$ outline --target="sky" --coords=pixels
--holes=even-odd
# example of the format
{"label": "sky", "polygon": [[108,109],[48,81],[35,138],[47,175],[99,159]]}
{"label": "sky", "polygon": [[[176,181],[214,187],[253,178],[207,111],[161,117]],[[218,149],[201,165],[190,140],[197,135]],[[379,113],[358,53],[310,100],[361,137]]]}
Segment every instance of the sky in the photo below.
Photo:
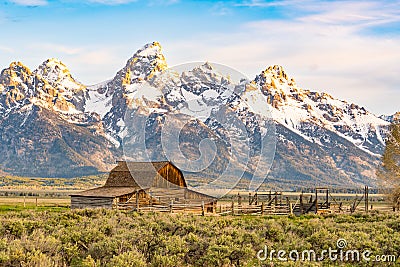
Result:
{"label": "sky", "polygon": [[326,92],[337,98],[363,106],[376,115],[391,114],[400,110],[400,1],[351,1],[289,0],[273,1],[251,0],[212,1],[154,0],[65,0],[61,1],[45,0],[22,0],[6,1],[2,0],[0,6],[0,69],[7,68],[12,61],[20,61],[33,70],[48,58],[57,58],[66,64],[75,78],[88,86],[111,78],[141,46],[155,40],[161,43],[167,62],[170,66],[197,61],[203,62],[207,61],[226,65],[241,72],[251,79],[271,65],[281,65],[300,87],[314,91]]}

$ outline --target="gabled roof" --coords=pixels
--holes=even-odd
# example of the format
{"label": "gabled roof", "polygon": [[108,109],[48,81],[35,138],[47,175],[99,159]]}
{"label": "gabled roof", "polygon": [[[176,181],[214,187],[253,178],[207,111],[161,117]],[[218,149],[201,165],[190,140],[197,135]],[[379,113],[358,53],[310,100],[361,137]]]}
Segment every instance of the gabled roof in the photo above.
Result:
{"label": "gabled roof", "polygon": [[117,161],[118,165],[112,169],[106,182],[105,187],[124,187],[131,186],[139,188],[142,187],[149,187],[160,170],[169,163],[168,161],[154,162],[135,162]]}
{"label": "gabled roof", "polygon": [[158,172],[164,167],[169,164],[173,164],[167,161],[153,162],[135,162],[117,161],[118,165],[112,169],[104,186],[97,188],[91,189],[78,193],[72,194],[71,196],[100,197],[108,197],[112,198],[128,194],[151,187],[154,181],[157,176],[162,177]]}
{"label": "gabled roof", "polygon": [[164,167],[166,165],[170,163],[169,161],[148,162],[135,162],[117,161],[117,166],[111,170],[111,172],[116,171],[128,171],[133,170],[146,171],[154,171],[154,170],[158,171]]}

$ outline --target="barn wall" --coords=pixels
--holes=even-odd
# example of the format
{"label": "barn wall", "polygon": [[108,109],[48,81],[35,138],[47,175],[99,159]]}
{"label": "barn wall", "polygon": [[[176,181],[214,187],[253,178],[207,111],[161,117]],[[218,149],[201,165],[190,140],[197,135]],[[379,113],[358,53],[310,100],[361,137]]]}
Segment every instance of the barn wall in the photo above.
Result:
{"label": "barn wall", "polygon": [[212,202],[216,201],[215,199],[211,197],[201,193],[186,189],[185,192],[185,199],[192,200],[201,200],[207,203],[208,202]]}
{"label": "barn wall", "polygon": [[113,203],[113,198],[97,197],[93,197],[75,196],[71,196],[71,209],[82,208],[95,208],[99,207],[110,208],[111,210]]}
{"label": "barn wall", "polygon": [[[171,164],[168,164],[162,168],[158,171],[159,174],[171,183],[177,185],[181,187],[186,187],[186,184],[183,175],[176,167]],[[156,187],[168,188],[169,186],[167,182],[165,181],[163,182],[156,178],[155,183],[153,186]]]}

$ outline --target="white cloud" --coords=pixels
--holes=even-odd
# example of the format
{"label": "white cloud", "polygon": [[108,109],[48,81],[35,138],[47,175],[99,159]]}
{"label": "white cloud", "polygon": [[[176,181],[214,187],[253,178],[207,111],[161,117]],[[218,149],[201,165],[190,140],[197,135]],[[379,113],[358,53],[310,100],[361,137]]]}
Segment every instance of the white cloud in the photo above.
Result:
{"label": "white cloud", "polygon": [[48,4],[49,3],[45,0],[12,0],[12,2],[18,5],[27,6],[43,6]]}
{"label": "white cloud", "polygon": [[[56,57],[66,64],[72,74],[78,74],[77,79],[84,83],[93,84],[100,82],[115,74],[109,69],[113,69],[117,70],[122,67],[121,60],[117,55],[119,54],[119,47],[107,46],[95,46],[92,44],[84,46],[71,46],[54,43],[35,43],[30,46],[31,51],[28,51],[34,54],[45,54],[49,57]],[[127,59],[123,58],[122,62]],[[46,60],[43,58],[39,60]]]}
{"label": "white cloud", "polygon": [[126,62],[127,58],[121,57],[118,53],[118,48],[108,46],[108,47],[87,48],[78,54],[66,57],[65,56],[65,61],[68,65],[72,73],[80,74],[76,78],[85,84],[95,84],[101,82],[114,76],[118,70],[122,68]]}
{"label": "white cloud", "polygon": [[279,20],[275,19],[255,21],[246,24],[232,32],[202,35],[193,40],[177,40],[169,45],[174,64],[192,60],[207,60],[228,65],[242,71],[252,78],[267,66],[276,64],[284,66],[289,76],[294,77],[299,85],[308,89],[327,92],[338,98],[364,106],[375,113],[393,113],[399,109],[400,97],[400,77],[398,73],[400,66],[400,36],[391,36],[377,35],[372,32],[365,34],[365,30],[369,30],[373,26],[399,21],[398,11],[375,3],[341,2],[323,8],[319,7],[312,14],[288,20]]}
{"label": "white cloud", "polygon": [[13,53],[14,51],[12,48],[4,46],[0,46],[0,51],[4,52],[5,53]]}
{"label": "white cloud", "polygon": [[29,46],[34,50],[47,51],[47,54],[56,54],[75,55],[81,53],[84,49],[80,47],[70,46],[54,43],[35,43]]}

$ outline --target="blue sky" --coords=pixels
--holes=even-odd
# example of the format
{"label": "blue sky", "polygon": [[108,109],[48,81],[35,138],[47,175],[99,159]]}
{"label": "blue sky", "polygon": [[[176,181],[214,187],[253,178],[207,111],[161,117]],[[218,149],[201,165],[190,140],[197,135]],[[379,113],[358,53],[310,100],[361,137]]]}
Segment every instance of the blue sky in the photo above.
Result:
{"label": "blue sky", "polygon": [[0,2],[0,68],[6,68],[10,62],[19,60],[32,69],[48,58],[55,57],[64,62],[78,80],[86,84],[93,84],[111,78],[143,44],[156,40],[162,44],[167,61],[171,66],[194,61],[210,61],[230,66],[252,78],[270,65],[278,64],[284,67],[289,76],[293,77],[302,88],[327,92],[335,97],[359,104],[376,114],[390,114],[400,110],[400,1],[323,1],[311,0],[301,1],[293,0],[271,1],[254,0],[220,1],[138,0],[92,0],[86,1],[16,0]]}

